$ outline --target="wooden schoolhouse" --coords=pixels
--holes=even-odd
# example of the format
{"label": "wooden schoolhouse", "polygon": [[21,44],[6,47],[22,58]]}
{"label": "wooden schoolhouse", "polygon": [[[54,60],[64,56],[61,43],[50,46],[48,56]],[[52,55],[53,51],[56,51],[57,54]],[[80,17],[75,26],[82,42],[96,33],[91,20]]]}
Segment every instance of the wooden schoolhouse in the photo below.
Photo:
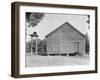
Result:
{"label": "wooden schoolhouse", "polygon": [[72,54],[77,52],[80,53],[84,54],[85,52],[85,44],[86,40],[84,34],[83,34],[73,26],[69,23],[67,22],[66,22],[60,26],[47,35],[46,34],[47,44],[47,53],[51,55],[53,54],[57,54],[61,55],[66,54],[67,55],[68,54]]}

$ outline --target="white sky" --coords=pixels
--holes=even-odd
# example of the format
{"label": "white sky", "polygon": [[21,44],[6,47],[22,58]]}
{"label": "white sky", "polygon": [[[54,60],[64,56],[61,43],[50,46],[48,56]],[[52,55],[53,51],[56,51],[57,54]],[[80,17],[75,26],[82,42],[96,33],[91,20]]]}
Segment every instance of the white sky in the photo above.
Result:
{"label": "white sky", "polygon": [[60,26],[66,22],[68,22],[77,29],[84,34],[86,34],[87,31],[88,33],[88,24],[86,22],[88,19],[89,18],[85,15],[66,15],[62,14],[64,15],[60,14],[45,14],[43,18],[40,22],[41,23],[37,23],[39,24],[33,28],[34,27],[28,27],[27,29],[27,25],[26,23],[26,28],[27,32],[26,41],[32,40],[31,39],[30,34],[32,34],[35,30],[38,34],[40,39],[44,39],[46,35],[53,31],[55,29]]}

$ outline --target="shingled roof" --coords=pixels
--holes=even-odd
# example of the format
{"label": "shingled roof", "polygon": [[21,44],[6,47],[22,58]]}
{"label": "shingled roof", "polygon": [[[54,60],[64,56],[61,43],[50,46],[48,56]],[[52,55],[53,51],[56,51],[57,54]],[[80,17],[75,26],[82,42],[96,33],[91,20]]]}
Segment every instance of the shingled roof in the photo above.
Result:
{"label": "shingled roof", "polygon": [[56,31],[64,25],[67,24],[70,26],[80,34],[84,37],[86,36],[83,34],[73,26],[68,22],[66,22],[60,26],[45,36],[46,38],[54,32]]}

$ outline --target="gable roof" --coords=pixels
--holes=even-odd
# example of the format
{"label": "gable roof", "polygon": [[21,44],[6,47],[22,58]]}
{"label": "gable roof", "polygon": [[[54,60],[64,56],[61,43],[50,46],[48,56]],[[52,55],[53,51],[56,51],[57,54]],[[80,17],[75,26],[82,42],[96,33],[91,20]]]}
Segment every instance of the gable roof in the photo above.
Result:
{"label": "gable roof", "polygon": [[74,27],[68,22],[66,22],[60,26],[45,36],[46,38],[54,32],[56,31],[64,25],[67,24],[70,26],[76,31],[84,37],[86,36],[83,34],[78,30]]}

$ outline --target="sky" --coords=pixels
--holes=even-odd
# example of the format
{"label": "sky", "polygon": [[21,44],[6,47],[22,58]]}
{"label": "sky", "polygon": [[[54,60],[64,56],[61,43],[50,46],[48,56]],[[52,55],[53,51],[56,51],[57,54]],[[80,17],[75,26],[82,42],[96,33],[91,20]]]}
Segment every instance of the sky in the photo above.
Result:
{"label": "sky", "polygon": [[86,21],[88,20],[88,17],[85,15],[71,15],[67,14],[69,15],[65,14],[67,15],[63,14],[44,14],[44,16],[42,20],[41,19],[40,23],[37,23],[39,24],[34,27],[35,28],[31,27],[27,27],[28,23],[26,23],[26,30],[27,36],[26,37],[26,41],[30,41],[31,40],[30,33],[31,35],[34,31],[38,33],[40,39],[44,39],[47,34],[48,34],[60,26],[66,22],[68,22],[78,30],[82,33],[85,34],[89,31],[88,29],[88,25]]}

